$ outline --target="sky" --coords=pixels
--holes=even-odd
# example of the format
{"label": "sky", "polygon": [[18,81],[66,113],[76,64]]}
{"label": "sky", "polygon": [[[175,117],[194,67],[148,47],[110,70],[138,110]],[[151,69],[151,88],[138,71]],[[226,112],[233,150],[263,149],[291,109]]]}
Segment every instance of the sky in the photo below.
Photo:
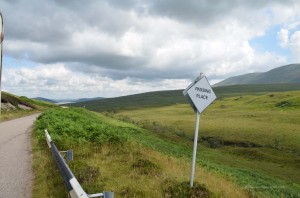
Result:
{"label": "sky", "polygon": [[252,72],[264,72],[283,65],[300,62],[300,0],[185,0],[101,0],[74,0],[70,1],[64,0],[0,0],[0,10],[3,14],[5,35],[3,46],[2,90],[21,96],[34,97],[44,97],[54,99],[100,97],[114,97],[152,91],[162,90],[185,89],[202,71],[211,84],[230,77]]}

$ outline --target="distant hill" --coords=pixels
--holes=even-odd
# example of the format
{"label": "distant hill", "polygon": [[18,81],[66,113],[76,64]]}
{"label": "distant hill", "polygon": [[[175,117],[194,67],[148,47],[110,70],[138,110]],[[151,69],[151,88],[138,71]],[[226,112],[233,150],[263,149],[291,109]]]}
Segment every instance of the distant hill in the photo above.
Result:
{"label": "distant hill", "polygon": [[289,64],[291,65],[287,65],[276,68],[266,72],[260,73],[251,73],[238,76],[235,76],[222,81],[213,85],[213,87],[224,86],[242,84],[300,84],[300,64]]}
{"label": "distant hill", "polygon": [[66,105],[68,106],[85,107],[85,108],[96,111],[109,111],[113,110],[126,109],[144,107],[159,106],[180,103],[185,103],[186,101],[182,94],[182,90],[176,90],[174,91],[158,91],[132,95],[113,98],[108,98],[89,101],[76,103],[70,103]]}
{"label": "distant hill", "polygon": [[76,103],[79,102],[83,102],[96,100],[105,99],[102,97],[97,97],[93,98],[81,98],[73,101]]}
{"label": "distant hill", "polygon": [[[84,107],[90,110],[102,112],[105,111],[119,111],[127,109],[131,109],[152,107],[156,107],[177,104],[177,103],[181,104],[188,103],[187,99],[183,95],[182,90],[172,90],[170,91],[160,91],[144,93],[132,95],[113,98],[107,98],[103,99],[77,103],[70,103],[66,105],[69,106]],[[260,85],[234,85],[230,86],[218,87],[213,88],[218,98],[219,99],[232,96],[251,95],[255,95],[264,94],[270,92],[280,92],[289,91],[300,90],[299,84],[275,84],[271,85],[265,84]]]}
{"label": "distant hill", "polygon": [[41,97],[37,97],[32,99],[48,102],[52,103],[56,103],[58,102],[54,100]]}

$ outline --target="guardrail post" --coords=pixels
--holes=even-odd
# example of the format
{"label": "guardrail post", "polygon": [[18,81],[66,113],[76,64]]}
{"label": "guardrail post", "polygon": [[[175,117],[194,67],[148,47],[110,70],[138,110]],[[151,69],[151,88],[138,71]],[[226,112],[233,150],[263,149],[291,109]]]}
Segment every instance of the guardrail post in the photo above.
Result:
{"label": "guardrail post", "polygon": [[104,191],[104,198],[114,198],[114,192]]}

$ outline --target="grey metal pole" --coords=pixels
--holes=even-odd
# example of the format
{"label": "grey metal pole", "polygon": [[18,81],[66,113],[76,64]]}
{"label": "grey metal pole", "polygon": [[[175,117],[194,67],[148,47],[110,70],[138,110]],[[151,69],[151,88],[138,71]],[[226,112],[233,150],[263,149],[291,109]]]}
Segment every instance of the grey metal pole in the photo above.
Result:
{"label": "grey metal pole", "polygon": [[198,110],[196,113],[195,133],[194,136],[194,141],[193,152],[191,168],[190,183],[190,187],[193,187],[193,185],[195,170],[196,154],[197,150],[198,136],[199,128],[200,114]]}
{"label": "grey metal pole", "polygon": [[1,11],[0,13],[0,120],[1,118],[1,104],[2,96],[1,98],[2,94],[1,84],[2,78],[2,44],[4,35],[3,34],[3,17]]}

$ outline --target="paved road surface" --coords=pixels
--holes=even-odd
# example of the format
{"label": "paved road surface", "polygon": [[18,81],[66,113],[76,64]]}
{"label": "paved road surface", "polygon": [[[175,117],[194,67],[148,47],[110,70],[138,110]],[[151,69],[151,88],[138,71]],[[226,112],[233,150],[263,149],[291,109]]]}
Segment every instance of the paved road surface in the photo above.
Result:
{"label": "paved road surface", "polygon": [[33,115],[17,119],[0,123],[0,197],[10,198],[17,197],[21,197],[26,198],[31,197],[31,186],[33,177],[32,172],[32,160],[31,143],[30,134],[32,125],[38,114]]}

